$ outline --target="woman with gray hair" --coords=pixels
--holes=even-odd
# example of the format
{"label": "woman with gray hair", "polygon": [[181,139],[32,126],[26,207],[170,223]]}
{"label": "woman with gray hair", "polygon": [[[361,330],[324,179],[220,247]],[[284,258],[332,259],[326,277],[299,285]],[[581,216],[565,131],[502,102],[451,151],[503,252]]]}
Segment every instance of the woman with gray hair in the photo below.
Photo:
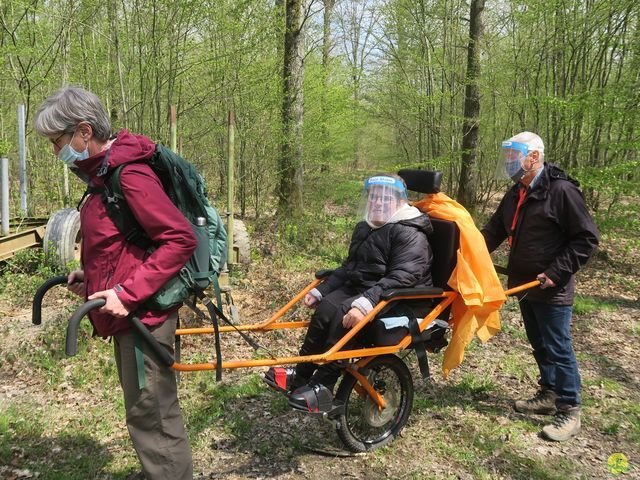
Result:
{"label": "woman with gray hair", "polygon": [[[38,109],[34,120],[36,132],[50,140],[54,154],[88,185],[88,195],[80,210],[82,242],[81,255],[82,270],[71,272],[68,278],[68,289],[87,300],[105,298],[106,304],[89,315],[97,335],[113,338],[115,358],[120,382],[124,393],[127,426],[146,479],[192,479],[191,453],[177,396],[176,380],[173,371],[163,366],[153,352],[143,348],[132,332],[127,316],[134,310],[156,339],[173,355],[178,307],[165,311],[148,311],[144,303],[181,269],[195,249],[196,241],[190,224],[167,196],[160,181],[147,162],[155,154],[156,146],[149,138],[122,130],[112,137],[107,113],[97,95],[78,87],[64,87],[47,98]],[[105,177],[114,169],[122,165],[120,183],[127,204],[138,222],[156,248],[152,253],[127,240],[108,215],[102,197]]]}

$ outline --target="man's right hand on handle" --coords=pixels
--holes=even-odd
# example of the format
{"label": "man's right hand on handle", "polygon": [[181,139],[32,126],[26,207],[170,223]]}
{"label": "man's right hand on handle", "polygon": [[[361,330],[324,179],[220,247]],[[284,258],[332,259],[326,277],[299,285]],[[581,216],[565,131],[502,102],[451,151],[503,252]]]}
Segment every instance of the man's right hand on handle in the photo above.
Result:
{"label": "man's right hand on handle", "polygon": [[67,281],[67,286],[68,290],[77,295],[84,298],[85,294],[84,283],[84,270],[76,270],[69,273]]}

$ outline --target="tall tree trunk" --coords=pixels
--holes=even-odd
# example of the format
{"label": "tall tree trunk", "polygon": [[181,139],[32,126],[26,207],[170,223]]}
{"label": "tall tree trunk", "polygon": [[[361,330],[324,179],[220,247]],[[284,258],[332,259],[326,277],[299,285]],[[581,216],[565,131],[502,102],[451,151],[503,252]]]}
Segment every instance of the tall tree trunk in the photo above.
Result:
{"label": "tall tree trunk", "polygon": [[327,96],[329,88],[329,67],[331,44],[331,20],[333,8],[336,0],[324,0],[323,25],[322,65],[322,81],[323,85],[322,96],[322,146],[321,151],[322,161],[321,170],[327,170],[330,159],[330,139],[328,126],[329,120],[329,102]]}
{"label": "tall tree trunk", "polygon": [[[107,10],[113,45],[110,45],[111,60],[112,66],[118,79],[120,102],[120,107],[116,107],[117,103],[115,100],[116,95],[112,96],[113,101],[109,113],[113,124],[119,120],[124,128],[129,128],[127,120],[127,106],[123,72],[121,59],[118,14],[118,2],[115,0],[111,0],[109,8]],[[112,79],[110,76],[110,85]]]}
{"label": "tall tree trunk", "polygon": [[278,212],[280,216],[287,215],[296,216],[302,214],[302,187],[303,167],[302,163],[303,91],[304,68],[303,63],[304,48],[302,32],[304,0],[286,0],[285,7],[286,25],[284,39],[283,86],[283,96],[282,119],[283,134],[279,167],[279,199]]}
{"label": "tall tree trunk", "polygon": [[477,177],[476,166],[476,153],[478,140],[479,126],[480,100],[479,85],[480,65],[479,43],[483,32],[482,13],[484,8],[485,0],[472,0],[470,10],[470,23],[467,65],[467,73],[465,93],[461,167],[460,173],[457,200],[469,210],[474,210],[476,202]]}

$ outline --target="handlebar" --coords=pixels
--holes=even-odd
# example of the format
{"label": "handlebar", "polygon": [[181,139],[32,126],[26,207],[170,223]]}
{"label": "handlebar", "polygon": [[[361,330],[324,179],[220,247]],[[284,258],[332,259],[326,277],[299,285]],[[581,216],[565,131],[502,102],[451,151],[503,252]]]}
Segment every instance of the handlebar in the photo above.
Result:
{"label": "handlebar", "polygon": [[99,299],[91,300],[85,303],[76,310],[68,322],[66,338],[66,352],[67,356],[75,356],[77,352],[77,341],[79,324],[83,317],[91,310],[95,308],[99,308],[105,305],[106,300],[100,297]]}
{"label": "handlebar", "polygon": [[[92,310],[104,306],[106,302],[104,298],[99,298],[86,302],[76,310],[69,321],[67,328],[66,343],[66,354],[69,356],[75,356],[77,352],[77,346],[78,330],[80,322],[87,313]],[[143,340],[159,358],[160,362],[169,367],[173,366],[175,362],[174,358],[155,338],[144,324],[143,324],[135,313],[130,315],[130,319],[133,329],[141,336]]]}
{"label": "handlebar", "polygon": [[42,320],[41,316],[42,310],[42,300],[47,291],[53,287],[57,285],[66,284],[68,280],[66,275],[62,275],[50,279],[46,281],[39,287],[34,296],[32,307],[32,323],[35,325],[40,325]]}
{"label": "handlebar", "polygon": [[[82,319],[89,311],[104,306],[106,302],[104,298],[99,298],[86,302],[76,310],[69,320],[67,328],[65,349],[68,356],[75,356],[77,352],[77,345],[79,324]],[[130,319],[133,329],[141,336],[143,340],[157,356],[162,363],[170,367],[175,363],[174,357],[159,343],[147,328],[134,313],[130,315]],[[32,323],[35,325],[40,325],[42,320],[42,301],[45,294],[53,287],[57,285],[67,284],[68,280],[67,275],[62,275],[50,279],[46,281],[39,287],[34,296],[32,307]]]}

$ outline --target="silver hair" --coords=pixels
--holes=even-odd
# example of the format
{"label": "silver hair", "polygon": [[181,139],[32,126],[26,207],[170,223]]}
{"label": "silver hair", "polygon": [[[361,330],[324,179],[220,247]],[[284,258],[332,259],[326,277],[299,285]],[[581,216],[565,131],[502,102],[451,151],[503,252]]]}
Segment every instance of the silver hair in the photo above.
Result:
{"label": "silver hair", "polygon": [[525,131],[519,133],[515,135],[508,140],[512,141],[519,142],[527,144],[529,148],[529,151],[538,151],[539,153],[540,165],[544,160],[544,142],[540,136],[532,132]]}
{"label": "silver hair", "polygon": [[49,136],[64,133],[73,133],[80,122],[86,122],[90,124],[94,135],[97,139],[105,141],[109,139],[111,133],[111,129],[108,115],[101,101],[95,94],[79,87],[67,86],[56,91],[40,105],[35,115],[34,126],[37,133],[43,136]]}

